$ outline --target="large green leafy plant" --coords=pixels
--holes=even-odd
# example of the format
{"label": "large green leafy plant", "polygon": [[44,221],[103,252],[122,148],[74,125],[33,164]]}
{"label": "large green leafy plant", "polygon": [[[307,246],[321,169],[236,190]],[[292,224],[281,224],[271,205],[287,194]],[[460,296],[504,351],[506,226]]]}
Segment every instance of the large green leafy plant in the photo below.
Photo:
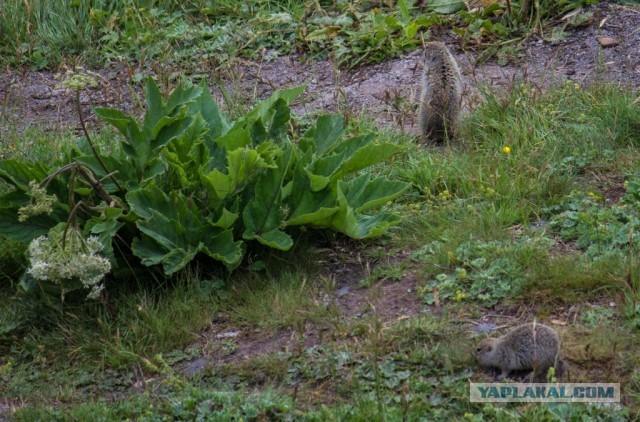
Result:
{"label": "large green leafy plant", "polygon": [[[116,127],[123,137],[108,154],[100,153],[88,139],[68,154],[68,164],[58,168],[39,162],[0,161],[0,177],[13,188],[0,198],[0,235],[27,243],[37,241],[38,268],[31,266],[23,278],[22,286],[30,290],[49,289],[57,293],[90,286],[94,294],[102,288],[95,281],[110,268],[97,257],[104,255],[114,268],[130,268],[138,263],[148,266],[160,266],[168,276],[183,268],[199,254],[212,258],[232,270],[240,264],[248,246],[256,242],[274,249],[289,250],[294,242],[290,232],[297,226],[329,229],[357,239],[375,237],[398,223],[398,217],[384,212],[372,214],[366,212],[397,197],[408,187],[405,183],[374,176],[365,169],[402,151],[399,145],[376,141],[374,134],[341,139],[345,130],[343,118],[333,115],[321,116],[299,140],[290,139],[290,103],[303,89],[295,88],[276,93],[260,103],[244,117],[232,122],[222,113],[204,85],[180,84],[167,99],[163,99],[154,80],[146,83],[147,110],[141,123],[117,109],[97,108],[96,116]],[[42,257],[52,257],[62,268],[73,256],[76,262],[94,261],[94,268],[75,272],[51,271]],[[80,274],[90,281],[78,280]]]}

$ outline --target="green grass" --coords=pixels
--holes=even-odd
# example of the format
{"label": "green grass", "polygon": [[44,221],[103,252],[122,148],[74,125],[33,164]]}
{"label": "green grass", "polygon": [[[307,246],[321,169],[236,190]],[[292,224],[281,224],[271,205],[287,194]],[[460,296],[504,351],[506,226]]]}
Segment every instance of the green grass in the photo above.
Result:
{"label": "green grass", "polygon": [[585,405],[569,404],[554,405],[536,404],[504,407],[469,403],[466,398],[471,361],[465,347],[461,347],[460,334],[465,331],[454,327],[450,321],[435,317],[426,317],[399,324],[381,332],[372,320],[371,328],[378,334],[369,333],[362,344],[337,345],[312,348],[297,356],[283,356],[278,360],[289,369],[274,379],[270,373],[268,380],[280,380],[279,386],[262,386],[257,374],[267,363],[256,360],[243,364],[246,368],[232,368],[228,371],[214,370],[190,379],[170,369],[158,357],[153,363],[163,377],[144,393],[132,394],[127,399],[109,403],[104,398],[62,407],[51,407],[41,404],[21,408],[14,415],[17,420],[51,419],[76,420],[90,415],[101,420],[162,418],[191,419],[206,415],[214,419],[252,418],[318,420],[412,420],[427,416],[434,419],[507,420],[562,420],[566,417],[593,420],[626,420],[626,411]]}
{"label": "green grass", "polygon": [[[485,59],[497,55],[502,62],[516,59],[521,53],[520,43],[530,32],[547,30],[546,23],[584,4],[594,4],[592,0],[567,0],[560,2],[511,2],[486,13],[480,11],[468,12],[461,1],[453,9],[413,6],[412,2],[404,0],[392,4],[383,2],[310,1],[260,1],[152,0],[139,2],[134,0],[54,2],[43,0],[6,0],[0,10],[0,64],[27,65],[37,68],[54,68],[62,64],[76,65],[82,63],[99,66],[112,61],[122,61],[138,69],[153,69],[155,73],[170,75],[178,68],[197,74],[210,70],[214,73],[242,58],[269,60],[281,55],[303,52],[314,58],[330,58],[343,68],[381,62],[420,47],[422,38],[428,38],[430,28],[447,24],[459,34],[461,40],[473,49],[482,43]],[[564,24],[563,30],[589,20],[591,12],[583,12]],[[139,80],[143,74],[135,72],[134,79]]]}
{"label": "green grass", "polygon": [[[640,174],[637,163],[640,134],[640,110],[633,93],[614,86],[577,87],[569,84],[544,94],[519,85],[504,94],[486,92],[485,99],[463,120],[459,144],[438,148],[418,147],[411,138],[383,130],[381,139],[398,139],[407,152],[376,168],[376,172],[413,183],[413,188],[399,203],[385,205],[403,216],[403,225],[375,242],[340,244],[339,260],[355,251],[369,263],[378,262],[364,284],[393,283],[410,272],[416,274],[418,294],[438,315],[424,314],[400,322],[385,322],[373,315],[343,319],[331,300],[337,283],[313,263],[321,254],[302,241],[293,255],[255,256],[253,271],[243,270],[222,281],[188,273],[153,290],[144,281],[110,291],[107,303],[66,307],[61,315],[39,308],[23,295],[15,295],[15,274],[23,267],[20,246],[3,241],[0,257],[5,278],[0,283],[0,378],[0,396],[22,406],[13,416],[18,420],[103,418],[110,419],[196,418],[205,412],[220,418],[297,418],[309,420],[414,420],[419,418],[465,420],[559,420],[568,419],[621,420],[638,414],[640,383],[637,368],[639,305],[636,248],[627,240],[640,230],[636,214]],[[559,328],[566,356],[574,366],[574,380],[611,380],[623,383],[623,410],[572,405],[481,406],[467,402],[468,380],[491,380],[477,368],[470,352],[477,340],[469,335],[468,321],[494,314],[576,319]],[[296,331],[299,345],[245,360],[234,360],[233,353],[240,340],[215,343],[202,334],[222,314],[226,327],[270,334]],[[190,378],[171,365],[202,355],[229,359]],[[46,142],[68,143],[71,138],[40,134],[28,153],[41,159],[47,156]],[[612,186],[618,190],[625,179],[627,196],[613,205],[603,200]],[[373,129],[370,121],[356,117],[349,128],[353,135]],[[309,329],[322,330],[322,343],[305,348]],[[126,387],[142,379],[147,380],[143,393],[128,391]],[[16,134],[11,144],[24,147],[26,141]],[[434,291],[438,292],[439,309],[435,304]],[[108,133],[101,144],[108,148]]]}
{"label": "green grass", "polygon": [[300,328],[304,326],[305,321],[316,323],[335,317],[335,310],[323,303],[321,298],[323,293],[331,294],[334,292],[325,290],[328,286],[319,285],[314,279],[309,277],[309,272],[296,272],[281,274],[277,279],[257,275],[252,277],[248,280],[233,284],[227,300],[228,313],[232,320],[243,326],[257,327],[267,331],[275,331],[287,328]]}

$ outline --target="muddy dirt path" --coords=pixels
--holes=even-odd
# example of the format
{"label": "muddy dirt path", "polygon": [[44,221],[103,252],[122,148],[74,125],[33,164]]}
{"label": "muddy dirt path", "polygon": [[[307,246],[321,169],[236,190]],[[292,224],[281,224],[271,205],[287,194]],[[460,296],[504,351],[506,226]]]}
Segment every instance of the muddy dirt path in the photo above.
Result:
{"label": "muddy dirt path", "polygon": [[[524,44],[524,57],[521,63],[500,66],[494,61],[478,64],[475,52],[463,47],[458,37],[444,34],[435,38],[445,41],[453,51],[463,72],[466,105],[474,105],[478,84],[500,87],[510,85],[515,80],[527,80],[545,88],[569,79],[583,85],[600,80],[617,82],[638,89],[640,85],[640,6],[632,7],[609,3],[602,3],[591,8],[593,18],[589,26],[571,32],[563,41],[547,42],[538,37],[531,37]],[[384,126],[396,125],[410,133],[415,133],[415,107],[422,65],[420,51],[414,51],[400,58],[377,65],[350,70],[339,70],[329,61],[309,62],[298,56],[287,56],[268,63],[240,62],[228,71],[227,88],[233,94],[246,98],[256,95],[261,98],[268,96],[274,89],[306,84],[307,88],[301,101],[293,107],[295,112],[304,114],[323,110],[349,112],[355,115],[365,113]],[[20,131],[32,125],[63,126],[78,127],[73,92],[59,88],[59,73],[8,70],[0,76],[0,136],[8,130]],[[138,102],[139,88],[133,88],[129,81],[129,68],[123,64],[116,64],[108,68],[97,71],[101,79],[98,87],[86,90],[81,96],[84,113],[91,119],[91,108],[97,106],[112,106],[131,111]],[[601,47],[598,38],[612,38],[612,46]],[[221,100],[219,89],[212,87],[215,96]]]}

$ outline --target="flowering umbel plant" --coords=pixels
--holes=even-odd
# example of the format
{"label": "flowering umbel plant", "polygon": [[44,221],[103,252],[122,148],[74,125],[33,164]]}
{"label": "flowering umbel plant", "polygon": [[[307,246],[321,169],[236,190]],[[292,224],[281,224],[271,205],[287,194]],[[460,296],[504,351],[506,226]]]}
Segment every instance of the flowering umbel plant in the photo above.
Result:
{"label": "flowering umbel plant", "polygon": [[32,180],[29,184],[31,199],[30,204],[20,208],[18,212],[19,216],[18,221],[22,222],[26,221],[30,217],[42,214],[50,214],[53,210],[53,205],[57,200],[56,195],[47,195],[45,188],[40,185],[36,180]]}
{"label": "flowering umbel plant", "polygon": [[102,282],[104,277],[111,269],[111,261],[97,254],[104,248],[97,236],[89,236],[86,240],[78,229],[63,223],[52,228],[47,236],[40,236],[31,242],[28,250],[30,262],[28,272],[35,280],[50,282],[64,287],[73,287],[69,283],[81,283],[83,287],[90,290],[87,298],[96,299],[105,286]]}

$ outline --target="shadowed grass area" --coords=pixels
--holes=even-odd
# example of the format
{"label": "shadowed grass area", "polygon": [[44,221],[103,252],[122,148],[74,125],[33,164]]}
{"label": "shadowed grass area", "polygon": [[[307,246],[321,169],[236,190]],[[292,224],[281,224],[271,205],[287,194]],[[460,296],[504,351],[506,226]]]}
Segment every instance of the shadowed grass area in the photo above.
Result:
{"label": "shadowed grass area", "polygon": [[[214,419],[395,420],[624,420],[637,414],[640,380],[636,354],[640,316],[636,233],[640,233],[638,146],[640,139],[640,107],[634,94],[614,86],[579,87],[572,84],[544,94],[520,84],[504,95],[489,92],[461,124],[460,144],[434,148],[418,147],[410,137],[382,131],[381,139],[397,139],[408,151],[375,171],[413,184],[413,189],[398,203],[385,206],[403,215],[403,224],[374,245],[361,245],[391,282],[413,270],[427,312],[398,322],[384,323],[373,314],[346,320],[325,296],[333,296],[335,287],[313,263],[318,254],[301,250],[281,261],[280,256],[232,275],[227,281],[199,280],[193,273],[154,292],[143,285],[112,293],[109,303],[67,309],[62,315],[38,315],[23,296],[0,298],[2,314],[20,316],[0,318],[3,357],[0,361],[0,395],[15,403],[29,403],[13,414],[17,420],[58,419],[194,419],[207,416]],[[533,315],[566,323],[557,327],[575,380],[623,382],[623,408],[576,405],[479,405],[468,402],[468,380],[492,380],[477,368],[470,352],[477,341],[470,329],[473,320],[498,315],[519,319]],[[223,313],[231,325],[272,333],[292,328],[300,335],[300,347],[209,367],[191,378],[170,366],[176,362],[199,356],[204,345],[196,341],[218,313]],[[305,322],[317,323],[325,329],[322,343],[305,348]],[[350,131],[360,134],[374,127],[364,118],[351,122]],[[141,395],[125,389],[138,380],[147,388]],[[212,347],[213,353],[233,353],[233,343],[227,351]],[[100,398],[103,394],[116,395],[114,403]],[[30,317],[39,323],[27,330]],[[404,261],[390,259],[401,251]]]}
{"label": "shadowed grass area", "polygon": [[[595,219],[621,234],[634,226],[623,221],[635,221],[635,213],[623,209],[611,211],[608,217],[602,217],[606,204],[587,204],[583,215],[564,223],[568,217],[560,212],[576,208],[581,198],[568,196],[573,191],[586,191],[594,197],[606,197],[608,189],[623,189],[608,182],[615,179],[637,180],[640,133],[640,108],[633,93],[620,87],[604,85],[584,89],[572,83],[543,94],[525,84],[517,84],[507,93],[484,92],[484,100],[461,122],[460,145],[444,148],[420,148],[410,146],[404,161],[395,161],[389,172],[414,185],[414,193],[401,207],[408,218],[392,241],[396,248],[413,247],[422,275],[434,281],[426,290],[430,291],[437,283],[441,292],[458,301],[482,296],[486,303],[496,303],[495,299],[531,303],[544,299],[580,300],[619,288],[628,264],[625,253],[612,253],[624,244],[604,245],[598,257],[582,256],[580,242],[576,254],[570,254],[573,240],[557,230],[562,224],[580,224],[580,218]],[[504,283],[504,289],[495,287],[497,283]]]}
{"label": "shadowed grass area", "polygon": [[336,316],[336,310],[322,302],[322,289],[308,273],[295,271],[283,274],[276,279],[256,276],[252,277],[248,280],[233,284],[231,288],[227,299],[228,313],[232,320],[242,325],[257,327],[262,330],[275,331],[286,328],[297,328],[303,326],[305,321],[314,322],[319,322]]}
{"label": "shadowed grass area", "polygon": [[[462,420],[557,420],[574,419],[623,421],[630,415],[624,409],[581,404],[531,404],[503,405],[468,403],[468,379],[484,376],[468,369],[473,363],[468,352],[473,340],[465,334],[466,330],[445,318],[427,316],[385,327],[373,320],[369,321],[370,330],[360,337],[361,341],[315,347],[294,355],[278,353],[244,362],[230,367],[213,368],[193,378],[189,378],[171,369],[160,356],[148,363],[160,380],[143,394],[133,394],[114,403],[101,399],[55,408],[41,404],[21,408],[14,415],[17,420],[51,419],[77,420],[89,416],[100,420],[154,418],[186,419],[203,418],[226,420],[238,418],[251,419],[292,419],[318,421],[365,420],[416,420],[428,416],[435,419]],[[613,352],[597,334],[599,327],[590,334],[577,332],[575,338],[564,332],[562,336],[570,356],[579,361],[579,352],[587,344],[592,344],[591,360],[610,360]],[[579,381],[585,376],[574,372]],[[616,367],[615,372],[620,373],[624,368]]]}

